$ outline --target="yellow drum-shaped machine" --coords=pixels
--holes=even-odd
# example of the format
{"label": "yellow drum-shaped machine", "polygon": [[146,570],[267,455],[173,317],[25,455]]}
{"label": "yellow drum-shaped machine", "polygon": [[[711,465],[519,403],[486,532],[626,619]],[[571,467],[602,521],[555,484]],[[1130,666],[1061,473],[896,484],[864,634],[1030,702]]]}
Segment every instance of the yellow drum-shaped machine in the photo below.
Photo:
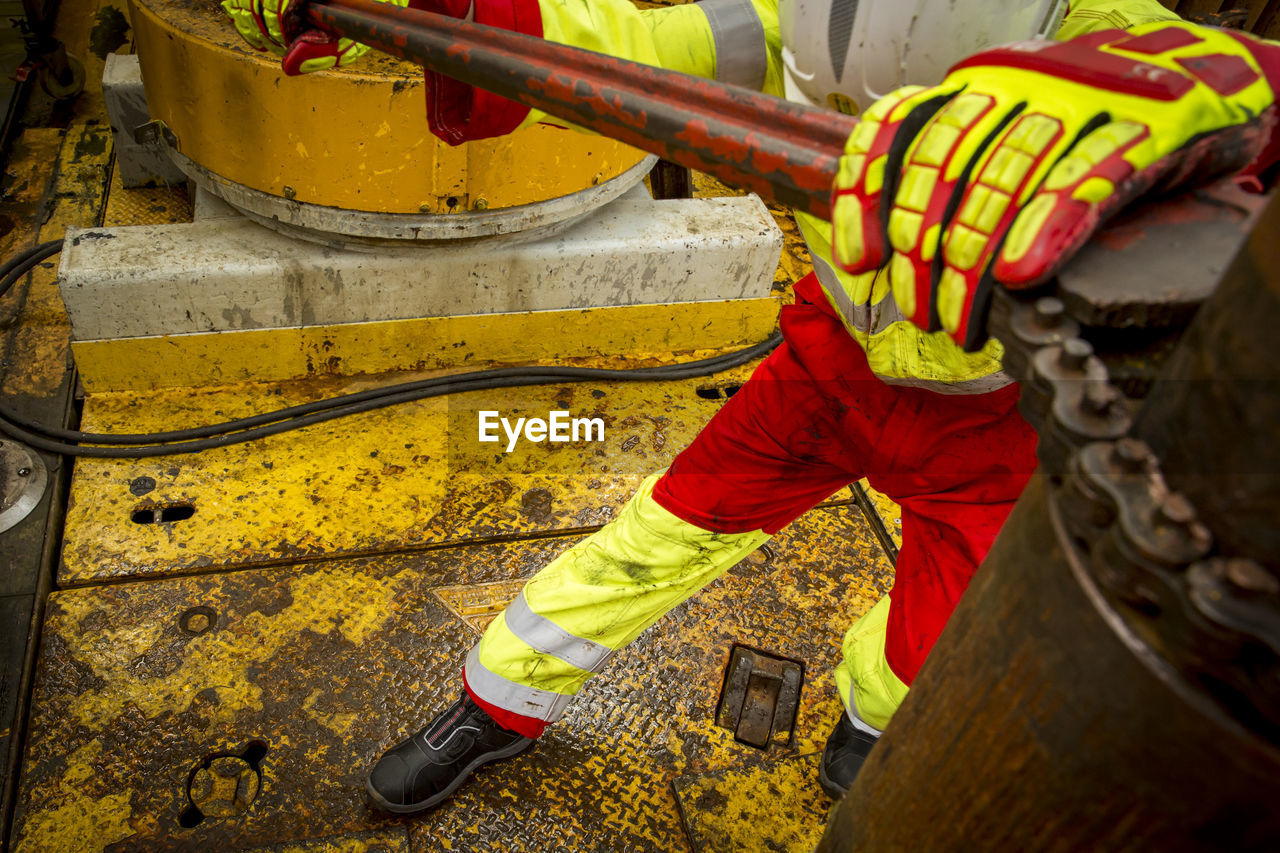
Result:
{"label": "yellow drum-shaped machine", "polygon": [[532,126],[505,137],[449,147],[429,133],[426,117],[424,80],[421,68],[372,51],[352,67],[286,78],[276,57],[256,52],[242,42],[214,0],[131,0],[132,19],[150,114],[168,127],[164,135],[180,168],[196,182],[265,224],[325,242],[380,242],[477,237],[539,228],[575,217],[613,198],[640,180],[652,159],[635,149],[604,138],[544,125]]}

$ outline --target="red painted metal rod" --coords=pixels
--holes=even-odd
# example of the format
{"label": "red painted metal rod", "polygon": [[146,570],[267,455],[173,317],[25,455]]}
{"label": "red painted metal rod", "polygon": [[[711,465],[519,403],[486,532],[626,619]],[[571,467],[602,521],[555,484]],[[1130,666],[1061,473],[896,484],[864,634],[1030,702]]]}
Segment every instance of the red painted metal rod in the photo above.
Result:
{"label": "red painted metal rod", "polygon": [[830,192],[843,146],[857,120],[836,112],[804,106],[745,89],[448,17],[366,0],[313,0],[305,8],[305,16],[313,24],[459,80],[752,191],[766,198],[829,219]]}

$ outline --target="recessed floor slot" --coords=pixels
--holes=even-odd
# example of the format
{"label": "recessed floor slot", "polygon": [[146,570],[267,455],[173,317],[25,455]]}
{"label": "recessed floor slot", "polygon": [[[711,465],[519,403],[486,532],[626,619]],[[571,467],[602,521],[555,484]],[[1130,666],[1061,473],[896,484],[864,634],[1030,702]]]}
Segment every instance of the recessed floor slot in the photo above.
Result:
{"label": "recessed floor slot", "polygon": [[739,391],[742,386],[738,384],[731,384],[719,386],[701,386],[694,389],[698,397],[710,400],[726,399],[733,396]]}
{"label": "recessed floor slot", "polygon": [[799,662],[738,645],[733,645],[716,716],[716,725],[734,732],[736,740],[764,750],[771,744],[786,745],[790,742],[803,680],[803,665]]}
{"label": "recessed floor slot", "polygon": [[267,745],[259,740],[253,740],[238,754],[221,753],[208,756],[190,772],[187,784],[187,798],[190,804],[179,817],[179,824],[185,828],[195,827],[204,821],[206,817],[234,817],[246,812],[261,791],[262,783],[261,761],[268,751]]}
{"label": "recessed floor slot", "polygon": [[175,504],[170,506],[141,508],[134,511],[131,515],[131,520],[137,524],[172,523],[186,520],[192,518],[196,510],[192,504]]}

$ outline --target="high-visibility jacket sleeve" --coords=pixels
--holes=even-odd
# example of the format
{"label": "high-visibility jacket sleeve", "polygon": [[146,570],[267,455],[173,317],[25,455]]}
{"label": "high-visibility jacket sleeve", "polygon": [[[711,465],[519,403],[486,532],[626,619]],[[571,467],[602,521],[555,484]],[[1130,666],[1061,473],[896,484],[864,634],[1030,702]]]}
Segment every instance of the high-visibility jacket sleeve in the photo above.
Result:
{"label": "high-visibility jacket sleeve", "polygon": [[775,0],[706,0],[690,4],[639,10],[628,0],[540,0],[544,39],[775,94],[782,94],[781,49]]}
{"label": "high-visibility jacket sleeve", "polygon": [[[781,96],[783,91],[780,39],[775,0],[703,0],[697,3],[642,10],[625,0],[478,0],[477,19],[492,18],[494,24],[555,42],[750,88]],[[552,124],[567,125],[564,121],[508,101],[469,94],[468,88],[428,71],[428,115],[433,133],[452,144],[495,136],[546,119]],[[520,11],[536,3],[538,14],[481,15],[490,7]],[[501,107],[502,121],[492,121],[479,113]]]}
{"label": "high-visibility jacket sleeve", "polygon": [[1094,31],[1108,29],[1128,29],[1137,25],[1165,21],[1181,20],[1176,14],[1165,8],[1156,0],[1071,0],[1069,10],[1056,34],[1057,39],[1066,40]]}

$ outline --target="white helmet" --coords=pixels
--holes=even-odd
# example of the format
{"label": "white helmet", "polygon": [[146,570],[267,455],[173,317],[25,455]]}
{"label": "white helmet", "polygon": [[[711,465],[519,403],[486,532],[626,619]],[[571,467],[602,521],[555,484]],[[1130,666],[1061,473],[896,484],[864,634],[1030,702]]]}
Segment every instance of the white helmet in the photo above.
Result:
{"label": "white helmet", "polygon": [[1066,0],[779,0],[779,18],[787,98],[856,114],[893,89],[907,84],[936,85],[954,63],[982,49],[1000,44],[1053,34],[1066,10]]}

